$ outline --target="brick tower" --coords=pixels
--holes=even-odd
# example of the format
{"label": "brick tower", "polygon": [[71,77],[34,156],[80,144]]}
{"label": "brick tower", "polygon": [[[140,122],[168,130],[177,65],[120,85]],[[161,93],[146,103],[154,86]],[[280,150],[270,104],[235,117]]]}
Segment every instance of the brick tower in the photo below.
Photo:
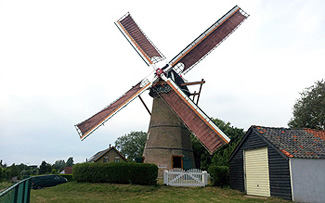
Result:
{"label": "brick tower", "polygon": [[189,131],[178,117],[162,98],[155,94],[153,97],[152,112],[148,132],[146,143],[143,156],[144,156],[144,163],[153,163],[157,165],[159,169],[158,176],[161,177],[163,176],[163,171],[167,169],[177,168],[181,168],[186,169],[195,168],[194,158],[190,136],[190,132]]}

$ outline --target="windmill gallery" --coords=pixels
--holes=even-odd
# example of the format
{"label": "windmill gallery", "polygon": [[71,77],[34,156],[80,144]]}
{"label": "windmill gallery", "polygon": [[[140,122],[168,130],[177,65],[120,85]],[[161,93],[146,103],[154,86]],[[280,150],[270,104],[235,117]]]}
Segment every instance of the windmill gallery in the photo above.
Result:
{"label": "windmill gallery", "polygon": [[179,168],[188,169],[195,168],[193,152],[189,133],[193,133],[210,154],[214,153],[220,146],[229,142],[230,140],[210,119],[197,105],[200,93],[190,93],[187,86],[197,84],[203,85],[204,80],[197,82],[185,82],[183,76],[202,60],[206,56],[233,32],[238,28],[238,27],[249,15],[237,6],[236,6],[217,21],[192,42],[183,50],[164,66],[160,67],[155,66],[159,62],[165,60],[164,56],[153,44],[136,23],[129,13],[126,14],[115,23],[117,27],[147,65],[152,67],[154,70],[150,75],[136,84],[122,96],[99,112],[81,123],[75,125],[82,141],[128,104],[138,97],[142,100],[140,95],[149,89],[149,95],[153,98],[152,111],[147,110],[151,115],[149,127],[143,156],[146,163],[153,163],[158,165],[160,177],[164,169]]}

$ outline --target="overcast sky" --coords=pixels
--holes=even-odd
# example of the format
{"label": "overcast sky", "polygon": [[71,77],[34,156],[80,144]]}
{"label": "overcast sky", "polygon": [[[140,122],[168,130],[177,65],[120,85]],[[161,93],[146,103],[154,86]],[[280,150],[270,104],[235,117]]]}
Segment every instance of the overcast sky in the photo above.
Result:
{"label": "overcast sky", "polygon": [[[233,126],[247,130],[251,125],[259,125],[271,127],[286,127],[292,115],[292,108],[301,91],[325,77],[324,59],[325,51],[325,1],[292,1],[256,1],[252,0],[242,1],[154,1],[113,1],[65,0],[48,1],[42,0],[18,1],[0,0],[0,158],[9,165],[22,163],[40,165],[43,160],[52,164],[57,160],[72,156],[76,162],[83,162],[98,151],[106,148],[119,137],[132,131],[147,131],[150,117],[138,98],[84,141],[80,141],[74,125],[88,118],[119,97],[133,85],[149,74],[152,69],[145,64],[117,29],[113,22],[129,11],[140,27],[166,57],[168,62],[207,28],[237,4],[251,16],[232,35],[185,76],[190,82],[205,79],[206,83],[203,87],[199,105],[209,116],[230,122]],[[150,108],[153,101],[146,91],[142,97]]]}

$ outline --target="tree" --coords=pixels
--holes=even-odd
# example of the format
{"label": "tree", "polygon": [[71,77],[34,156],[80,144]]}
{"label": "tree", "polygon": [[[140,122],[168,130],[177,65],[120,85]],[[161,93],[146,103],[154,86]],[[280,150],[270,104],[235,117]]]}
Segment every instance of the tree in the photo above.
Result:
{"label": "tree", "polygon": [[0,183],[3,178],[4,180],[4,169],[3,171],[2,167],[0,167]]}
{"label": "tree", "polygon": [[74,164],[73,157],[69,157],[67,161],[66,162],[65,167],[72,167]]}
{"label": "tree", "polygon": [[3,160],[0,160],[0,167],[5,168],[7,167],[6,163],[3,163]]}
{"label": "tree", "polygon": [[7,180],[8,180],[12,177],[10,168],[3,168],[3,178]]}
{"label": "tree", "polygon": [[20,175],[20,171],[18,165],[17,167],[14,163],[9,167],[11,171],[11,175],[12,177],[19,176]]}
{"label": "tree", "polygon": [[293,118],[289,121],[288,126],[292,128],[310,128],[320,130],[325,130],[325,80],[316,81],[314,85],[305,89],[301,94],[300,92],[301,98],[297,99],[296,103],[294,104],[293,111]]}
{"label": "tree", "polygon": [[57,170],[53,168],[51,172],[51,174],[57,174]]}
{"label": "tree", "polygon": [[125,157],[127,157],[128,160],[133,161],[137,158],[141,158],[143,154],[145,144],[147,135],[147,133],[140,131],[136,131],[120,137],[115,141],[115,145]]}
{"label": "tree", "polygon": [[225,122],[219,119],[217,119],[211,118],[211,119],[231,140],[228,144],[224,145],[221,147],[211,156],[207,151],[201,144],[193,135],[192,138],[192,145],[197,168],[199,168],[203,170],[207,170],[211,164],[218,166],[228,166],[228,161],[230,156],[232,152],[236,146],[240,141],[244,135],[245,133],[243,129],[241,129],[231,126],[230,122],[225,123]]}
{"label": "tree", "polygon": [[52,168],[52,166],[48,163],[46,161],[42,161],[41,166],[40,164],[39,174],[49,174],[51,172]]}
{"label": "tree", "polygon": [[51,166],[55,169],[57,170],[55,171],[62,171],[64,168],[66,164],[64,160],[59,160],[55,161],[55,163]]}
{"label": "tree", "polygon": [[30,175],[38,175],[39,173],[39,169],[37,168],[33,168],[31,169],[30,170]]}

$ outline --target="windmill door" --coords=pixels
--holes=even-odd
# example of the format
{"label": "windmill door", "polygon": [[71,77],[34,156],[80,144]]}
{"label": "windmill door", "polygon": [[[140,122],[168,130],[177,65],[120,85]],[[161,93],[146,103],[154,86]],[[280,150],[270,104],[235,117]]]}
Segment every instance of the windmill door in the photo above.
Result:
{"label": "windmill door", "polygon": [[268,161],[268,151],[267,147],[258,149],[250,150],[244,150],[245,175],[246,191],[248,195],[266,196],[270,196],[269,172]]}

